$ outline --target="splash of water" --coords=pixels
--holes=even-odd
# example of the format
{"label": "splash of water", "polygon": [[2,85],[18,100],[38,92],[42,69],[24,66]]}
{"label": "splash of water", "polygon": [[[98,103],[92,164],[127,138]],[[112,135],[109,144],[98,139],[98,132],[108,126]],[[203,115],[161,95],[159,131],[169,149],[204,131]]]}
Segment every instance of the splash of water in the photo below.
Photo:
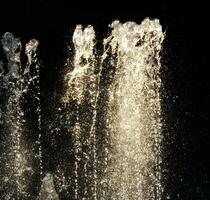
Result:
{"label": "splash of water", "polygon": [[[40,175],[42,175],[43,171],[42,160],[42,156],[41,137],[41,110],[40,91],[40,68],[37,57],[36,53],[39,43],[37,40],[33,39],[32,39],[26,44],[25,51],[26,56],[27,54],[28,61],[26,66],[25,73],[30,73],[31,68],[34,67],[35,69],[35,73],[28,81],[28,87],[32,81],[35,87],[36,93],[34,96],[36,98],[37,102],[36,110],[37,118],[38,136],[36,143],[37,143],[38,147],[38,154],[37,156],[39,159]],[[24,89],[27,90],[28,88]]]}
{"label": "splash of water", "polygon": [[139,199],[143,200],[150,199],[161,199],[161,194],[162,190],[161,183],[161,172],[160,168],[161,160],[161,117],[160,94],[161,81],[160,78],[160,58],[159,53],[161,49],[161,45],[164,35],[158,20],[153,20],[145,19],[140,25],[130,22],[122,24],[118,21],[113,22],[111,26],[113,30],[110,36],[105,40],[105,44],[111,49],[113,55],[116,55],[116,70],[114,79],[108,90],[109,94],[107,124],[110,133],[112,149],[112,165],[108,166],[109,174],[108,172],[109,187],[112,188],[112,199]]}
{"label": "splash of water", "polygon": [[[77,26],[73,36],[73,41],[75,49],[75,55],[72,69],[67,73],[66,78],[68,85],[64,99],[66,103],[70,102],[70,98],[76,99],[77,110],[80,114],[76,120],[74,132],[76,140],[75,144],[75,156],[87,153],[82,149],[83,141],[88,144],[92,156],[87,154],[87,160],[92,160],[94,177],[87,173],[86,164],[82,168],[78,169],[79,164],[82,157],[76,160],[76,171],[84,171],[85,178],[91,179],[94,184],[94,192],[92,193],[85,188],[85,193],[81,194],[80,199],[86,199],[86,193],[89,192],[89,198],[96,199],[157,199],[161,199],[162,188],[161,183],[161,117],[160,94],[161,83],[160,76],[160,56],[161,44],[164,38],[161,25],[158,20],[152,20],[146,19],[139,25],[133,22],[122,24],[117,20],[111,24],[112,31],[109,37],[104,40],[104,54],[99,58],[94,56],[94,33],[92,27],[90,26],[83,30],[81,26]],[[107,92],[108,100],[103,102],[106,106],[106,113],[102,116],[106,119],[101,119],[97,114],[97,109],[101,93],[101,77],[103,69],[108,74],[113,69],[112,77],[109,84],[105,85],[103,90]],[[90,131],[86,132],[90,137],[81,138],[85,136],[80,133],[81,129],[81,125],[78,121],[83,122],[81,116],[85,111],[84,107],[88,106],[84,102],[90,101],[88,93],[93,94],[91,112],[93,113],[89,119]],[[96,124],[97,120],[105,120],[106,125],[105,144],[102,145],[104,149],[97,149],[96,139],[102,132],[96,128]],[[96,153],[100,151],[104,151],[103,160],[98,160],[99,155]],[[102,170],[97,167],[99,162],[103,162],[105,166]],[[75,175],[76,183],[83,178]],[[87,86],[92,78],[93,82],[93,87]],[[93,66],[97,64],[99,65],[93,74]],[[79,188],[77,186],[74,194],[78,193]],[[93,145],[91,145],[91,137],[92,139]],[[78,195],[74,197],[78,200]]]}
{"label": "splash of water", "polygon": [[59,200],[59,198],[55,190],[55,188],[53,180],[53,176],[49,173],[47,173],[43,179],[42,182],[42,184],[39,196],[39,200]]}
{"label": "splash of water", "polygon": [[[25,138],[26,124],[26,117],[24,111],[23,105],[26,101],[25,96],[29,91],[31,85],[36,84],[39,77],[38,73],[39,71],[39,67],[36,62],[36,49],[39,43],[35,40],[30,40],[26,46],[25,51],[28,61],[25,67],[22,66],[20,56],[22,45],[19,39],[15,38],[12,33],[5,33],[2,39],[2,43],[3,49],[8,61],[7,68],[2,75],[2,88],[6,91],[7,97],[4,110],[2,112],[3,114],[4,130],[6,134],[3,144],[5,148],[1,151],[1,160],[5,160],[1,165],[1,189],[3,192],[3,199],[27,199],[32,196],[28,190],[29,185],[33,178],[33,174],[36,174],[33,169],[32,163],[37,161],[33,160],[33,156],[37,156],[27,146],[27,142]],[[39,103],[39,93],[34,96]],[[40,107],[38,105],[37,111],[40,116]],[[31,68],[35,65],[34,73]],[[40,117],[39,119],[39,131],[40,129]]]}
{"label": "splash of water", "polygon": [[[84,28],[80,25],[76,26],[72,39],[72,43],[74,47],[74,54],[73,59],[69,58],[64,79],[66,84],[65,93],[61,99],[62,108],[59,126],[54,126],[54,131],[59,139],[64,135],[68,142],[63,141],[64,147],[59,149],[61,154],[56,163],[55,171],[43,178],[41,188],[38,199],[56,199],[62,198],[80,200],[96,199],[105,200],[109,199],[122,200],[160,200],[163,190],[161,183],[161,167],[162,115],[160,101],[161,80],[160,75],[160,56],[161,46],[164,36],[158,20],[145,19],[140,25],[133,22],[122,23],[115,21],[110,25],[111,33],[103,42],[104,51],[102,55],[97,50],[95,31],[91,25]],[[3,37],[2,42],[3,48],[8,61],[7,67],[0,61],[0,88],[6,90],[5,106],[0,106],[0,126],[6,133],[0,147],[1,158],[0,169],[0,190],[4,192],[4,199],[25,199],[36,198],[30,192],[29,186],[34,176],[38,176],[35,171],[39,171],[39,181],[43,174],[42,151],[40,87],[39,66],[36,55],[38,41],[31,39],[24,49],[28,60],[26,66],[22,66],[20,56],[22,46],[20,40],[16,38],[10,33],[6,33]],[[23,105],[27,105],[27,96],[34,96],[36,107],[36,115],[37,135],[31,143],[26,138],[31,134],[27,129],[29,123],[26,115],[28,108],[23,109]],[[38,170],[34,168],[33,162],[39,162]],[[69,156],[69,159],[61,157],[63,154]],[[29,147],[30,143],[33,147],[31,152]]]}
{"label": "splash of water", "polygon": [[[92,26],[89,26],[83,30],[82,26],[78,25],[75,30],[73,36],[73,41],[75,52],[73,63],[73,69],[68,72],[65,78],[67,82],[67,88],[66,93],[64,97],[64,102],[68,103],[71,99],[76,102],[74,103],[76,116],[73,134],[73,137],[75,141],[75,180],[74,178],[75,184],[75,199],[81,199],[78,193],[79,188],[78,183],[79,179],[78,174],[79,169],[81,171],[78,167],[80,159],[83,159],[83,174],[84,188],[81,194],[83,199],[88,198],[89,193],[93,193],[93,199],[96,199],[96,181],[97,177],[96,170],[96,141],[95,135],[96,109],[96,99],[97,93],[96,86],[97,78],[95,72],[96,62],[94,52],[94,46],[95,34]],[[84,122],[83,116],[90,117],[90,123]],[[84,106],[87,106],[87,111],[84,111]],[[92,168],[92,171],[88,170],[88,168]],[[89,133],[86,132],[89,128]]]}

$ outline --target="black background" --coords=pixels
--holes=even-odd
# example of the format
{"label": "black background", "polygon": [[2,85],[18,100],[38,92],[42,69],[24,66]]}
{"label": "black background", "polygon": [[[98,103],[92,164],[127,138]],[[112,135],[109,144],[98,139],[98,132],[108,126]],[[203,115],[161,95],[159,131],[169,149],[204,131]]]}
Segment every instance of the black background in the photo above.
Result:
{"label": "black background", "polygon": [[166,37],[162,54],[163,71],[162,76],[164,87],[162,106],[166,114],[165,120],[166,120],[164,147],[164,159],[165,176],[164,181],[165,187],[164,200],[169,195],[171,199],[192,200],[204,200],[210,199],[210,182],[208,172],[210,167],[209,160],[209,148],[210,142],[208,110],[209,110],[210,85],[208,69],[209,65],[207,54],[209,53],[209,37],[208,6],[201,1],[197,2],[182,3],[177,1],[171,2],[163,2],[141,1],[137,2],[125,1],[120,3],[107,1],[90,2],[74,1],[76,2],[41,0],[15,1],[9,0],[0,2],[0,35],[7,31],[14,33],[15,37],[20,37],[23,44],[33,37],[40,40],[39,57],[42,63],[42,89],[43,107],[47,116],[50,112],[50,103],[55,90],[58,86],[58,82],[59,73],[64,65],[67,54],[67,48],[69,37],[73,30],[76,24],[86,25],[90,24],[94,25],[98,39],[105,37],[108,32],[107,26],[114,20],[118,19],[122,22],[131,21],[141,22],[145,17],[158,18],[163,26],[163,30],[166,31]]}

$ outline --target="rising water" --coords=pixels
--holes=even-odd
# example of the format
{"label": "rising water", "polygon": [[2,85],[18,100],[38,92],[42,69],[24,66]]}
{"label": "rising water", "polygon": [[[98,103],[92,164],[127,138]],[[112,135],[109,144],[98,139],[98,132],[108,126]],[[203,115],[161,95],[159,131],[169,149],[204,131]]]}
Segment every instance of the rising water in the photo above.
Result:
{"label": "rising water", "polygon": [[159,75],[160,65],[160,60],[159,53],[161,49],[161,45],[163,38],[162,30],[158,20],[151,21],[146,18],[140,25],[130,22],[123,24],[116,21],[110,25],[113,29],[111,35],[104,41],[111,49],[112,55],[117,55],[113,59],[116,71],[112,82],[109,86],[108,93],[109,98],[107,108],[107,123],[112,149],[111,163],[107,168],[107,183],[112,191],[112,199],[161,199],[161,194],[162,190],[161,183],[161,171],[160,167],[161,161],[161,118],[160,95],[161,80]]}
{"label": "rising water", "polygon": [[[60,122],[54,128],[51,134],[55,133],[60,137],[64,135],[67,141],[63,141],[65,148],[60,148],[60,158],[54,172],[49,173],[43,171],[42,146],[42,127],[39,80],[39,67],[36,56],[37,40],[32,40],[25,46],[28,62],[24,68],[21,64],[20,58],[21,42],[11,34],[7,33],[3,36],[2,43],[8,62],[7,67],[1,67],[2,86],[8,95],[5,105],[1,107],[2,112],[1,117],[2,126],[5,132],[5,140],[1,145],[1,181],[0,188],[4,195],[4,199],[26,199],[33,198],[29,191],[28,186],[34,177],[34,172],[39,180],[43,177],[42,186],[37,187],[39,191],[38,199],[51,199],[106,200],[110,199],[121,200],[160,200],[163,189],[161,182],[161,167],[162,115],[160,101],[161,80],[160,75],[160,57],[161,45],[164,38],[161,25],[158,20],[151,20],[147,18],[140,25],[133,22],[122,23],[115,21],[110,25],[111,33],[102,41],[98,41],[93,26],[84,27],[77,25],[70,42],[72,44],[71,55],[67,61],[64,76],[65,88],[58,109]],[[27,121],[21,103],[26,101],[25,92],[36,97],[36,112],[37,135],[33,139],[35,151],[29,151],[26,138]],[[35,167],[31,163],[30,157],[35,156],[39,167]],[[103,54],[97,47],[96,43],[101,43],[103,47]]]}
{"label": "rising water", "polygon": [[[145,19],[140,25],[130,22],[123,24],[118,21],[113,22],[111,25],[112,31],[109,37],[104,40],[104,54],[96,58],[95,53],[97,51],[94,45],[95,34],[91,26],[84,28],[77,26],[73,36],[75,55],[70,71],[66,74],[67,86],[64,102],[72,102],[69,98],[76,99],[77,106],[83,114],[88,111],[87,106],[91,107],[92,116],[84,120],[81,115],[77,116],[75,124],[76,128],[73,132],[75,140],[75,189],[74,193],[78,195],[78,171],[84,171],[84,178],[93,181],[89,184],[89,188],[92,182],[92,189],[89,193],[91,199],[161,199],[161,194],[162,190],[161,183],[161,119],[160,94],[161,83],[160,76],[160,55],[161,45],[164,35],[158,20],[153,20]],[[97,115],[100,94],[106,91],[108,98],[103,100],[106,108],[102,120],[101,115]],[[80,164],[79,151],[87,156],[87,159],[91,166],[92,173],[87,173],[87,163],[79,169]],[[105,75],[113,71],[111,75],[109,84],[103,85],[102,74],[103,67],[106,69]],[[82,134],[78,132],[85,121],[88,121],[89,129],[85,129],[85,143],[82,142]],[[98,119],[105,122],[105,133],[103,133],[96,127]],[[87,189],[85,185],[85,192],[79,196],[75,196],[76,199],[86,199]],[[104,134],[104,141],[97,141],[98,134]],[[88,152],[82,151],[82,146],[88,142]],[[96,153],[104,152],[102,159]],[[103,162],[103,171],[97,167]],[[98,146],[95,141],[106,143]],[[99,146],[103,149],[96,150]]]}
{"label": "rising water", "polygon": [[[41,172],[41,159],[40,132],[41,128],[40,119],[41,115],[39,93],[40,95],[39,86],[39,65],[37,64],[36,51],[38,45],[38,41],[33,39],[28,42],[25,47],[25,53],[28,60],[25,66],[22,66],[20,57],[21,53],[22,45],[19,39],[14,37],[12,33],[5,33],[1,41],[7,60],[7,65],[3,67],[2,63],[1,86],[1,91],[5,93],[6,97],[4,102],[1,106],[1,118],[2,123],[1,132],[1,159],[0,165],[1,173],[0,177],[1,181],[0,187],[2,199],[28,199],[32,197],[29,191],[30,189],[30,183],[32,183]],[[30,130],[27,130],[27,119],[25,115],[26,111],[23,106],[23,105],[27,103],[27,95],[35,97],[33,104],[37,105],[35,114],[37,119],[32,123],[37,123],[39,133],[33,138],[26,134],[30,134]],[[33,85],[34,87],[32,92]]]}

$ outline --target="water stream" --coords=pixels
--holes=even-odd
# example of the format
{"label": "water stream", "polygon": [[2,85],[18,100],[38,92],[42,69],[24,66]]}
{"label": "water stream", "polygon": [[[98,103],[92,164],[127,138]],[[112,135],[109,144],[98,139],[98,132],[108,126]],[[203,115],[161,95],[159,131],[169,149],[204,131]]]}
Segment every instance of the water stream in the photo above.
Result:
{"label": "water stream", "polygon": [[[3,49],[7,59],[7,63],[0,62],[0,84],[1,92],[7,95],[1,100],[0,129],[1,138],[0,149],[0,188],[2,199],[44,199],[55,200],[59,199],[92,200],[161,200],[163,189],[161,181],[161,160],[162,124],[163,114],[161,110],[161,98],[160,93],[161,87],[160,70],[161,66],[160,59],[161,46],[164,36],[159,20],[146,18],[140,25],[134,22],[121,23],[117,20],[110,24],[110,34],[102,41],[97,41],[97,37],[92,25],[87,26],[77,25],[73,33],[72,40],[68,42],[72,47],[70,57],[66,60],[65,72],[62,78],[65,84],[59,104],[56,108],[60,116],[54,124],[54,131],[48,135],[56,133],[58,138],[66,138],[59,150],[55,170],[50,172],[45,171],[43,167],[44,162],[42,147],[42,114],[40,96],[40,69],[36,54],[36,50],[38,46],[38,41],[33,39],[26,44],[25,51],[27,62],[24,66],[21,62],[22,43],[10,33],[5,33],[1,41]],[[31,123],[35,125],[34,134],[30,133]],[[97,43],[103,44],[103,50],[98,49]],[[32,107],[34,118],[30,114]],[[35,186],[37,192],[31,192]]]}

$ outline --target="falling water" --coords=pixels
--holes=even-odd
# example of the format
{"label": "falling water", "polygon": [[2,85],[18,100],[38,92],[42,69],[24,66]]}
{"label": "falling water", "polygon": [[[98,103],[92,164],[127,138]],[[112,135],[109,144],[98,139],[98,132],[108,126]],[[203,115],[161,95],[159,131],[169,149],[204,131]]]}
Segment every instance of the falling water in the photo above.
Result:
{"label": "falling water", "polygon": [[36,155],[39,159],[40,175],[42,175],[43,168],[42,163],[42,157],[41,138],[41,110],[40,91],[40,67],[37,58],[36,52],[38,45],[39,44],[37,40],[33,39],[26,44],[25,50],[25,54],[27,55],[28,60],[26,69],[27,69],[26,73],[30,73],[31,68],[33,67],[36,69],[34,69],[35,71],[33,76],[29,78],[28,83],[28,87],[30,83],[32,80],[35,88],[36,94],[35,92],[34,96],[37,102],[36,109],[37,118],[38,136],[36,142],[38,146],[38,154]]}
{"label": "falling water", "polygon": [[[160,58],[159,54],[164,36],[161,25],[158,20],[152,20],[146,19],[139,25],[133,22],[122,24],[117,20],[111,24],[112,31],[109,37],[104,40],[104,54],[96,60],[94,48],[94,31],[90,25],[82,31],[82,26],[77,26],[73,36],[73,40],[75,51],[73,66],[69,66],[70,70],[66,75],[66,79],[68,84],[64,98],[65,102],[70,102],[70,98],[75,98],[76,102],[77,112],[81,114],[76,117],[74,134],[75,140],[75,194],[78,194],[78,181],[84,177],[78,177],[78,171],[84,171],[84,175],[87,180],[91,179],[94,184],[94,191],[89,198],[92,199],[142,199],[161,199],[162,188],[161,183],[161,117],[160,94],[161,83],[160,76]],[[92,117],[87,118],[91,128],[86,130],[85,140],[83,140],[80,132],[82,120],[82,116],[86,110],[87,104],[81,102],[88,102],[90,99],[92,103],[91,106]],[[96,120],[105,120],[106,126],[106,131],[103,149],[96,150],[97,147],[96,142],[97,135],[103,133],[96,126]],[[97,116],[97,108],[99,103],[100,93],[104,93],[107,90],[108,99],[103,102],[106,106],[106,111],[103,115],[103,119]],[[78,168],[81,158],[77,157],[80,153],[87,155],[87,161],[91,160],[94,174],[94,177],[88,173],[86,163],[82,168]],[[102,82],[101,77],[104,66],[108,72],[113,70],[111,83],[104,86],[103,90],[100,90]],[[97,166],[101,161],[106,165],[101,175]],[[83,141],[88,145],[89,155],[83,150],[81,141]],[[85,193],[80,196],[75,196],[75,199],[86,199],[87,185],[85,185]],[[98,159],[97,151],[104,151],[102,161]],[[89,94],[93,94],[91,99]],[[93,83],[91,88],[90,82]]]}
{"label": "falling water", "polygon": [[[35,158],[40,156],[36,154],[36,145],[29,146],[25,133],[27,129],[27,122],[23,105],[27,103],[26,96],[30,94],[31,85],[35,85],[38,83],[39,75],[38,76],[39,69],[36,58],[36,49],[39,43],[35,40],[31,40],[26,45],[25,51],[28,61],[25,67],[22,66],[20,57],[22,44],[19,39],[15,38],[11,33],[5,33],[2,39],[2,43],[3,49],[8,61],[5,71],[2,65],[2,71],[1,78],[2,80],[1,89],[5,91],[7,97],[2,110],[3,130],[2,135],[4,135],[1,152],[1,188],[3,199],[28,199],[33,196],[28,192],[30,183],[34,178],[34,174],[37,175],[37,170],[32,165],[37,162]],[[39,131],[40,129],[40,106],[37,107]],[[34,95],[39,105],[40,105],[39,93]],[[36,143],[40,142],[38,137]]]}
{"label": "falling water", "polygon": [[56,193],[54,184],[53,180],[53,176],[49,173],[47,173],[44,178],[43,177],[41,189],[39,195],[39,200],[59,200],[58,194]]}
{"label": "falling water", "polygon": [[112,199],[142,199],[161,199],[161,175],[160,171],[161,157],[161,118],[160,95],[161,80],[159,75],[160,63],[160,59],[159,54],[163,37],[162,29],[158,20],[153,20],[145,19],[140,25],[130,22],[122,24],[118,21],[111,23],[112,32],[105,42],[112,51],[112,55],[116,55],[115,62],[116,68],[115,77],[108,90],[109,96],[107,120],[107,125],[110,133],[112,149],[112,164],[108,166],[109,174],[108,173],[109,186],[112,190]]}
{"label": "falling water", "polygon": [[[26,44],[25,51],[27,63],[24,67],[21,63],[21,41],[9,33],[5,33],[2,40],[3,49],[8,61],[7,66],[0,61],[0,88],[7,96],[1,100],[0,115],[1,141],[0,152],[0,191],[4,199],[48,199],[55,200],[59,199],[92,200],[161,200],[163,189],[161,182],[161,170],[162,114],[160,100],[161,81],[160,76],[160,56],[161,46],[164,36],[159,20],[146,18],[140,25],[133,22],[121,23],[115,20],[110,26],[110,34],[102,41],[98,41],[93,26],[84,27],[77,25],[70,42],[71,54],[67,60],[64,76],[65,87],[57,107],[59,117],[48,124],[51,133],[45,136],[55,138],[63,142],[58,148],[54,142],[57,149],[56,155],[50,153],[56,164],[51,172],[44,171],[44,164],[42,147],[43,139],[41,102],[40,101],[40,88],[39,65],[36,55],[36,50],[39,42],[33,39]],[[35,107],[33,113],[37,116],[30,121],[31,105]],[[32,195],[31,191],[35,189],[37,193]],[[38,184],[34,183],[38,180]]]}
{"label": "falling water", "polygon": [[[75,103],[75,114],[76,116],[73,134],[73,137],[75,141],[75,145],[74,149],[75,153],[75,163],[74,170],[75,176],[74,180],[75,184],[75,199],[81,199],[78,193],[78,185],[79,179],[78,174],[80,169],[79,168],[79,162],[82,158],[84,188],[81,195],[83,199],[87,199],[90,192],[93,196],[91,197],[96,200],[96,181],[97,177],[96,170],[96,143],[95,133],[96,113],[96,106],[97,96],[96,83],[98,80],[95,73],[96,62],[94,52],[94,46],[95,34],[92,26],[89,26],[83,30],[82,26],[78,25],[75,30],[73,37],[73,42],[75,51],[75,55],[73,61],[73,68],[66,75],[65,79],[67,82],[67,88],[66,93],[63,100],[66,104],[72,99]],[[83,108],[86,107],[86,110]],[[89,130],[89,133],[86,131]],[[83,131],[81,130],[83,127]],[[88,168],[90,169],[88,172]],[[85,136],[82,138],[80,137]]]}

